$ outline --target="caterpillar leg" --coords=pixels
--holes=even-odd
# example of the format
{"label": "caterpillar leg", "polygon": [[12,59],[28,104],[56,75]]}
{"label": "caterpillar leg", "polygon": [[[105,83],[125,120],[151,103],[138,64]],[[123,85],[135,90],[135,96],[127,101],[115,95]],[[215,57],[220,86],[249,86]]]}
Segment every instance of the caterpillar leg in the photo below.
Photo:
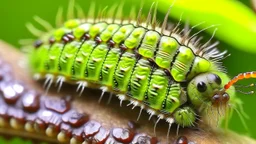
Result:
{"label": "caterpillar leg", "polygon": [[108,88],[106,87],[100,87],[100,88],[102,91],[101,95],[98,101],[98,103],[100,103],[103,97],[105,92],[107,92]]}
{"label": "caterpillar leg", "polygon": [[156,114],[155,110],[149,109],[148,108],[147,113],[150,115],[148,120],[149,120],[153,117],[152,116]]}
{"label": "caterpillar leg", "polygon": [[155,122],[154,129],[154,134],[156,137],[156,127],[159,121],[164,118],[164,115],[163,114],[159,114],[158,117],[157,121]]}
{"label": "caterpillar leg", "polygon": [[175,121],[173,117],[170,117],[166,119],[166,122],[170,124],[169,125],[167,135],[167,144],[169,142],[169,138],[171,127],[172,125]]}
{"label": "caterpillar leg", "polygon": [[143,105],[139,106],[141,107],[140,110],[139,114],[137,118],[137,122],[139,120],[143,109],[144,109],[144,106]]}
{"label": "caterpillar leg", "polygon": [[60,92],[61,87],[62,87],[64,80],[65,82],[65,77],[63,76],[58,76],[56,82],[56,86],[58,86],[57,92]]}
{"label": "caterpillar leg", "polygon": [[[179,108],[176,112],[175,110],[174,117],[175,122],[178,126],[179,128],[179,126],[186,127],[192,127],[194,124],[196,119],[196,115],[194,111],[191,107],[186,107],[188,106],[181,108]],[[178,130],[177,131],[178,133]]]}
{"label": "caterpillar leg", "polygon": [[107,104],[110,104],[111,100],[113,96],[113,93],[111,91],[109,98],[107,102]]}
{"label": "caterpillar leg", "polygon": [[44,86],[43,86],[46,91],[47,94],[53,82],[54,76],[51,74],[46,74],[45,79],[46,77],[45,83],[44,81]]}
{"label": "caterpillar leg", "polygon": [[[79,81],[77,82],[78,86],[76,90],[77,93],[79,90],[81,91],[79,92],[79,96],[81,96],[84,90],[84,88],[88,86],[88,83],[86,81]],[[80,89],[81,89],[81,90]]]}
{"label": "caterpillar leg", "polygon": [[120,102],[120,108],[122,105],[122,103],[125,99],[126,101],[126,96],[122,94],[118,94],[117,97],[119,98]]}

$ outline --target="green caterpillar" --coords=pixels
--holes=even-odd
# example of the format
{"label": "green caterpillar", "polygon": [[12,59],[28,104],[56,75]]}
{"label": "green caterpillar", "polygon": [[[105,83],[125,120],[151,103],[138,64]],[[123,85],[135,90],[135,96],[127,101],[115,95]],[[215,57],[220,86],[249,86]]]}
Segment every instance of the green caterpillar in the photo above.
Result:
{"label": "green caterpillar", "polygon": [[[157,124],[160,119],[165,119],[169,124],[169,130],[173,123],[183,127],[191,127],[196,123],[197,115],[201,116],[208,112],[209,108],[214,108],[218,111],[223,108],[231,113],[228,107],[240,105],[239,101],[236,97],[233,89],[225,88],[229,80],[222,67],[220,61],[225,58],[226,51],[220,52],[216,47],[216,43],[210,44],[210,40],[204,44],[200,44],[200,39],[196,37],[201,31],[193,35],[189,36],[190,30],[186,30],[182,32],[176,27],[171,30],[167,29],[167,19],[169,12],[167,13],[161,28],[156,24],[156,8],[151,19],[152,7],[151,8],[146,21],[142,22],[141,14],[138,15],[137,21],[132,19],[128,20],[103,18],[73,19],[67,21],[62,27],[55,29],[40,37],[29,56],[30,65],[36,79],[46,79],[47,90],[53,82],[59,83],[59,90],[64,82],[74,84],[79,84],[77,89],[81,95],[85,87],[94,88],[98,88],[102,90],[102,97],[105,92],[115,93],[120,100],[120,105],[125,100],[129,100],[132,105],[139,107],[148,111],[150,118],[154,115],[158,116]],[[255,73],[251,72],[249,77],[255,77]]]}

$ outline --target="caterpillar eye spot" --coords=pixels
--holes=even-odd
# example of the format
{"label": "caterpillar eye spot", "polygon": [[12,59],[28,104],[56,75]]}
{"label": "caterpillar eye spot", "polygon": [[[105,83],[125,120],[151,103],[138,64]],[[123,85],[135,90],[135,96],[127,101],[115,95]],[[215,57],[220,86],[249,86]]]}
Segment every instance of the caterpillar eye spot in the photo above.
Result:
{"label": "caterpillar eye spot", "polygon": [[205,92],[207,89],[207,87],[205,83],[203,82],[199,82],[197,85],[197,90],[200,92]]}
{"label": "caterpillar eye spot", "polygon": [[216,74],[212,74],[208,76],[210,77],[210,79],[219,85],[223,82],[222,81],[221,78],[217,75]]}

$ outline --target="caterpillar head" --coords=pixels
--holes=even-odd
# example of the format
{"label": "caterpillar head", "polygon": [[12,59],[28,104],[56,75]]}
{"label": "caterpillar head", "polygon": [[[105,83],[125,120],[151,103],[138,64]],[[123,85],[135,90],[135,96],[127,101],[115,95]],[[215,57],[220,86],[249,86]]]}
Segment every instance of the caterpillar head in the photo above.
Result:
{"label": "caterpillar head", "polygon": [[188,86],[188,94],[191,101],[195,106],[199,107],[205,105],[203,106],[211,105],[215,107],[223,106],[227,104],[229,102],[231,94],[223,90],[224,84],[223,78],[224,80],[223,75],[216,73],[203,73],[193,78],[190,82]]}
{"label": "caterpillar head", "polygon": [[[207,73],[204,73],[200,74],[192,79],[189,83],[188,86],[188,95],[191,101],[196,107],[207,106],[219,107],[228,105],[230,100],[234,97],[235,93],[235,89],[229,89],[238,81],[244,79],[252,78],[256,78],[256,72],[251,72],[241,73],[236,76],[232,79],[230,80],[226,74],[225,73],[217,72],[212,72]],[[246,94],[251,94],[255,91],[251,91]]]}

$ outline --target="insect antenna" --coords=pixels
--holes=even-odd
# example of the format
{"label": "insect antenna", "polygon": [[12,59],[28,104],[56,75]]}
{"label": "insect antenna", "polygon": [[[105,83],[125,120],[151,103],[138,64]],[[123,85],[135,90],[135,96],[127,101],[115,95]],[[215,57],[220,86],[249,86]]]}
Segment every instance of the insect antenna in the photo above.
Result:
{"label": "insect antenna", "polygon": [[249,72],[241,73],[236,76],[227,83],[224,87],[223,91],[226,91],[227,90],[233,85],[237,82],[244,79],[255,78],[256,78],[256,71],[251,71],[253,72]]}
{"label": "insect antenna", "polygon": [[234,90],[236,91],[243,94],[247,95],[252,94],[254,94],[254,91],[250,91],[246,92],[239,90]]}
{"label": "insect antenna", "polygon": [[247,88],[251,87],[256,86],[256,84],[252,83],[248,85],[244,85],[234,84],[235,89],[236,88]]}
{"label": "insect antenna", "polygon": [[238,92],[242,94],[248,95],[253,94],[256,92],[252,90],[250,91],[244,91],[240,89],[237,88],[246,88],[253,87],[254,85],[253,83],[252,87],[251,85],[244,85],[246,86],[241,85],[237,86],[238,85],[234,85],[235,89],[234,87],[234,91]]}

